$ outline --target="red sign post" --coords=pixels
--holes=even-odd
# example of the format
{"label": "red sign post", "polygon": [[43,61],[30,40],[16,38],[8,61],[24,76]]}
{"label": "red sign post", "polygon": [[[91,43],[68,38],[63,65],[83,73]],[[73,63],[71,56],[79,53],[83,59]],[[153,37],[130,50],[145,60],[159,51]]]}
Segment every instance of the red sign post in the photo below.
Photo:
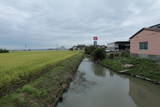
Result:
{"label": "red sign post", "polygon": [[93,41],[94,46],[97,46],[98,37],[96,36],[93,37],[94,43]]}
{"label": "red sign post", "polygon": [[99,37],[95,36],[94,35],[93,40],[98,40],[98,38]]}

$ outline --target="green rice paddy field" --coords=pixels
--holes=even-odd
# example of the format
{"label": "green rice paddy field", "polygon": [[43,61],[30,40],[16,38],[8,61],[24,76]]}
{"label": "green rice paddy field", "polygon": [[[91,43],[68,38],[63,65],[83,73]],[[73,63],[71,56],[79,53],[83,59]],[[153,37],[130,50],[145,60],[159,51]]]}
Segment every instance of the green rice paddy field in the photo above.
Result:
{"label": "green rice paddy field", "polygon": [[41,72],[41,70],[50,65],[55,65],[60,62],[77,54],[79,53],[75,51],[32,51],[30,52],[14,52],[2,54],[0,54],[0,90],[2,93],[4,89],[11,86],[13,84],[20,81],[25,80],[25,78],[29,78],[33,75],[35,75],[39,72]]}

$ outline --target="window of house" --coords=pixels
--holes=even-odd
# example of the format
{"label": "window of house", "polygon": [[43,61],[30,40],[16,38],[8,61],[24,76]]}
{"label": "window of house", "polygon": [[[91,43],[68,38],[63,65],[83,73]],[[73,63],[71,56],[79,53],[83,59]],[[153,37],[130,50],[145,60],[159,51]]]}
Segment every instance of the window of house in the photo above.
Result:
{"label": "window of house", "polygon": [[148,48],[148,42],[140,42],[139,45],[140,50],[147,50]]}

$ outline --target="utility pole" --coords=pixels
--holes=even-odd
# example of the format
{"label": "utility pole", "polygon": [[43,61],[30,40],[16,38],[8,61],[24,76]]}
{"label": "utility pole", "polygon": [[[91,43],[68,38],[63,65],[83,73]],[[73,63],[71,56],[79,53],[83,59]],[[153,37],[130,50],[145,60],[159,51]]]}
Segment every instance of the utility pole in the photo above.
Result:
{"label": "utility pole", "polygon": [[27,51],[27,44],[25,42],[25,51]]}

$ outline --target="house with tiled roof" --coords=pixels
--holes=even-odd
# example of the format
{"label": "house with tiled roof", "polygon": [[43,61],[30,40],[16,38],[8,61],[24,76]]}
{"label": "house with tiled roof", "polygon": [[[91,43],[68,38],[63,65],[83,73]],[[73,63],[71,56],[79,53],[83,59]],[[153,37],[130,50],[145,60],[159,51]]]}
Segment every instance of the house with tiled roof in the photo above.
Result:
{"label": "house with tiled roof", "polygon": [[159,24],[146,28],[144,28],[139,31],[132,36],[130,38],[130,51],[131,55],[136,56],[143,58],[147,58],[155,60],[160,60],[160,24]]}

